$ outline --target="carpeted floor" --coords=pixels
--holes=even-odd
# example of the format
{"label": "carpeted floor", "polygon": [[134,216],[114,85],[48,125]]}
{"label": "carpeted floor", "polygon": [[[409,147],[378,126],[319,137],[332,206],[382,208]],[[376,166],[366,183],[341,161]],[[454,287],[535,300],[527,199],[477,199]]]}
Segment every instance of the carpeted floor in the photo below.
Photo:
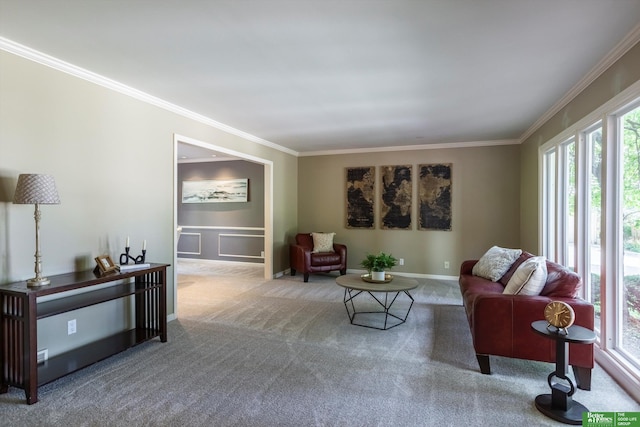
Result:
{"label": "carpeted floor", "polygon": [[[419,279],[419,286],[412,294],[416,300],[406,323],[386,332],[350,325],[342,299],[344,294],[332,275],[313,275],[307,284],[300,276],[264,281],[260,265],[179,262],[178,320],[169,323],[169,343],[153,340],[40,388],[38,404],[24,405],[24,392],[14,388],[0,397],[0,425],[141,426],[363,426],[562,425],[537,412],[533,402],[536,395],[549,392],[545,377],[554,369],[552,364],[492,357],[493,376],[479,374],[456,282]],[[640,406],[598,367],[594,370],[592,391],[578,390],[574,398],[594,411],[640,411]]]}

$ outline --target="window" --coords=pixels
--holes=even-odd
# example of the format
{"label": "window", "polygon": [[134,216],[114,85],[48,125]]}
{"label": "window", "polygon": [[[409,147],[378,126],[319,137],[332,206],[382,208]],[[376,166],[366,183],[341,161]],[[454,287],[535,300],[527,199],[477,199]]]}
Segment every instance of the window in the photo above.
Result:
{"label": "window", "polygon": [[586,299],[594,305],[595,313],[594,327],[597,334],[601,329],[601,265],[602,231],[601,227],[602,219],[602,127],[598,124],[595,129],[585,132],[586,158],[585,171],[588,175],[587,186],[586,211],[587,227],[587,242],[588,246],[585,250],[585,265],[587,269],[584,279],[586,291]]}
{"label": "window", "polygon": [[[620,105],[604,106],[563,135],[541,147],[542,235],[541,249],[546,257],[574,269],[583,279],[583,297],[594,304],[595,310],[594,326],[598,337],[596,355],[597,361],[623,383],[637,388],[640,383],[640,87],[635,89],[635,101],[626,93],[626,103],[621,98]],[[633,393],[640,400],[640,388]]]}
{"label": "window", "polygon": [[619,202],[620,206],[618,221],[622,224],[620,239],[623,243],[623,255],[622,272],[623,282],[619,291],[621,297],[618,303],[621,315],[618,320],[621,327],[619,331],[619,349],[640,368],[640,106],[627,113],[619,115],[617,126],[620,130],[621,172],[618,179],[618,187],[621,191]]}
{"label": "window", "polygon": [[576,173],[575,140],[572,139],[561,146],[561,150],[563,162],[562,173],[562,191],[558,195],[563,195],[562,200],[562,214],[563,218],[562,225],[563,227],[561,245],[562,250],[561,255],[558,259],[562,260],[564,265],[574,270],[576,269],[575,258],[575,236],[576,204]]}

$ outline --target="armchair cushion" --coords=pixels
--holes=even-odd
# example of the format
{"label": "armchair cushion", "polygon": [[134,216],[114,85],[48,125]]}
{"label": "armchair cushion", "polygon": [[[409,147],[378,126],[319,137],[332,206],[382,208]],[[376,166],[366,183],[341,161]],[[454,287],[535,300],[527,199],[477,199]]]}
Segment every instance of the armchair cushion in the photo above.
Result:
{"label": "armchair cushion", "polygon": [[333,244],[333,240],[336,233],[319,233],[313,232],[315,233],[311,233],[313,240],[313,253],[319,253],[334,252]]}

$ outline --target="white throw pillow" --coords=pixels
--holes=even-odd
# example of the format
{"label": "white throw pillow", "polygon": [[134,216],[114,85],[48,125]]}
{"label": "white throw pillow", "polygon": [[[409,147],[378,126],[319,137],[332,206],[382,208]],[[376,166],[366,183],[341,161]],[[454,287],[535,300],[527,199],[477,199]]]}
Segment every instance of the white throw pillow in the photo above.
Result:
{"label": "white throw pillow", "polygon": [[511,249],[494,246],[486,252],[474,266],[472,270],[472,274],[478,276],[497,282],[509,269],[522,253],[522,249]]}
{"label": "white throw pillow", "polygon": [[525,260],[516,270],[504,289],[503,294],[509,294],[535,296],[540,294],[546,283],[547,275],[546,259],[541,256],[536,256]]}
{"label": "white throw pillow", "polygon": [[314,242],[314,246],[313,253],[328,252],[334,252],[333,245],[333,239],[336,233],[311,233]]}

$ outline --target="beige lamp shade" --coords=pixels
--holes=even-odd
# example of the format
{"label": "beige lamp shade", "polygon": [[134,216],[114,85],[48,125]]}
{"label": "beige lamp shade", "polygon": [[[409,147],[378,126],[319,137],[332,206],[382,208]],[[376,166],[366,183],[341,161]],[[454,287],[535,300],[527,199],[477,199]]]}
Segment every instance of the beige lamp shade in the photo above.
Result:
{"label": "beige lamp shade", "polygon": [[21,174],[19,175],[13,202],[15,204],[61,204],[54,179],[52,176],[43,174]]}

